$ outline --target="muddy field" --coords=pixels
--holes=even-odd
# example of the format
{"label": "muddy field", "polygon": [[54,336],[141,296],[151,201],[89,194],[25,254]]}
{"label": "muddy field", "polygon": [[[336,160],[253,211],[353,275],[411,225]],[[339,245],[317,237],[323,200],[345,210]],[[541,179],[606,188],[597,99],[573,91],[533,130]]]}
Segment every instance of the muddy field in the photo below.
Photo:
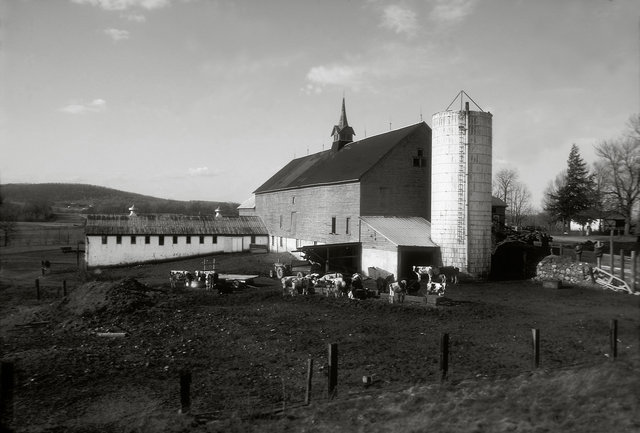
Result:
{"label": "muddy field", "polygon": [[[529,281],[466,283],[448,287],[445,302],[436,309],[416,304],[390,305],[385,298],[360,301],[320,296],[283,297],[278,283],[266,277],[271,263],[286,256],[272,254],[218,255],[215,262],[219,272],[260,274],[253,285],[222,295],[204,290],[170,290],[167,276],[170,269],[202,270],[203,259],[88,272],[78,271],[75,254],[62,254],[59,249],[3,249],[0,279],[0,328],[2,359],[14,362],[17,373],[12,424],[19,431],[238,431],[259,430],[266,416],[293,410],[304,400],[308,359],[314,360],[311,405],[321,415],[327,402],[327,344],[336,342],[339,354],[338,399],[351,400],[435,384],[439,382],[438,360],[441,333],[449,333],[451,342],[449,382],[511,378],[531,371],[531,328],[541,329],[541,369],[552,372],[575,366],[586,369],[609,363],[609,322],[618,320],[618,363],[635,362],[639,348],[639,297],[582,287],[549,290]],[[180,416],[179,376],[181,371],[191,371],[192,417]],[[301,426],[295,415],[279,419],[276,431],[326,431]],[[41,275],[41,260],[51,261],[51,274]],[[362,376],[372,376],[372,385],[364,389]],[[35,278],[39,279],[41,300],[36,299]],[[243,420],[231,430],[224,421]],[[122,337],[103,337],[101,333],[126,334]],[[62,296],[62,281],[67,285],[68,296]]]}

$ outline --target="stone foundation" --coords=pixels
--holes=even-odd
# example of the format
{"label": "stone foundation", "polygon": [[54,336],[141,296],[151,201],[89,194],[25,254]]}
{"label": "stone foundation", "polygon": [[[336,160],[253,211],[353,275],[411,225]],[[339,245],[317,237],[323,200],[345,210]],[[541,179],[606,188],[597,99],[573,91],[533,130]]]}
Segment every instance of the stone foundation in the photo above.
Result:
{"label": "stone foundation", "polygon": [[544,258],[538,263],[534,280],[541,281],[557,280],[565,284],[589,285],[594,284],[593,273],[593,268],[589,263],[581,262],[576,262],[569,258],[551,255]]}

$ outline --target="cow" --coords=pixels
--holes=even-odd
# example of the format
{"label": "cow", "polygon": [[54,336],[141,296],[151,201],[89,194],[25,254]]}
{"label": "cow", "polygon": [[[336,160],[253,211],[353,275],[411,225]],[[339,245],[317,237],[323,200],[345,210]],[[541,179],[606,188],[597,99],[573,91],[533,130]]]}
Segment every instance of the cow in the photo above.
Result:
{"label": "cow", "polygon": [[439,268],[434,266],[413,266],[413,272],[417,275],[419,283],[422,279],[425,274],[428,276],[428,284],[432,283],[432,280],[440,274]]}
{"label": "cow", "polygon": [[460,271],[458,267],[448,266],[442,266],[444,267],[440,267],[440,272],[443,277],[444,275],[444,280],[450,282],[454,284],[458,284],[458,279],[459,273]]}
{"label": "cow", "polygon": [[389,302],[394,304],[396,296],[401,305],[404,301],[407,289],[407,284],[406,280],[400,280],[402,281],[392,283],[388,285],[389,293]]}
{"label": "cow", "polygon": [[[286,276],[281,279],[283,290],[283,296],[289,295],[294,296],[302,292],[302,278],[295,276]],[[297,289],[300,288],[300,291]]]}
{"label": "cow", "polygon": [[457,284],[459,272],[459,268],[451,266],[444,266],[440,267],[432,266],[413,266],[413,270],[418,277],[418,281],[420,282],[425,274],[428,276],[428,283],[431,284],[434,280],[438,280],[442,283],[446,283],[448,281]]}
{"label": "cow", "polygon": [[175,289],[176,287],[178,282],[180,282],[186,285],[186,276],[187,272],[186,271],[176,270],[171,270],[169,273],[170,288]]}
{"label": "cow", "polygon": [[433,282],[428,284],[427,289],[427,293],[431,295],[433,295],[444,296],[446,288],[446,282],[439,283]]}

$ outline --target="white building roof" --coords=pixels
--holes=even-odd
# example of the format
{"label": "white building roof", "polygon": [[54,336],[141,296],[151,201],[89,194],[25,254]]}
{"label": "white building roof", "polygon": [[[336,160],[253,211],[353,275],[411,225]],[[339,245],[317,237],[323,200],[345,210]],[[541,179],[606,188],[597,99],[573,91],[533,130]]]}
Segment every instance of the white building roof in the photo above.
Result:
{"label": "white building roof", "polygon": [[420,217],[396,217],[374,216],[362,216],[360,219],[394,244],[398,246],[438,247],[431,239],[431,223],[424,218]]}

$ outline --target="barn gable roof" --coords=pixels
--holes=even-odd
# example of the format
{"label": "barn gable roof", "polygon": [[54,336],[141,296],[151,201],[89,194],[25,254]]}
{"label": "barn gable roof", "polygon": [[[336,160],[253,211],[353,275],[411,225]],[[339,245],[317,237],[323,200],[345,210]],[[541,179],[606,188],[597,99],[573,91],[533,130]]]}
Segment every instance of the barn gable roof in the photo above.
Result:
{"label": "barn gable roof", "polygon": [[420,217],[397,217],[375,216],[362,216],[360,219],[391,242],[397,246],[438,247],[431,239],[431,223],[424,218]]}
{"label": "barn gable roof", "polygon": [[430,129],[426,123],[422,122],[416,124],[346,144],[341,150],[337,151],[328,150],[292,160],[256,190],[256,194],[296,188],[337,183],[356,182],[391,150],[406,137],[422,128]]}
{"label": "barn gable roof", "polygon": [[88,215],[85,229],[86,235],[267,235],[268,231],[260,218],[252,216],[225,217],[203,216],[168,215],[156,215],[150,214],[133,216],[121,215]]}

